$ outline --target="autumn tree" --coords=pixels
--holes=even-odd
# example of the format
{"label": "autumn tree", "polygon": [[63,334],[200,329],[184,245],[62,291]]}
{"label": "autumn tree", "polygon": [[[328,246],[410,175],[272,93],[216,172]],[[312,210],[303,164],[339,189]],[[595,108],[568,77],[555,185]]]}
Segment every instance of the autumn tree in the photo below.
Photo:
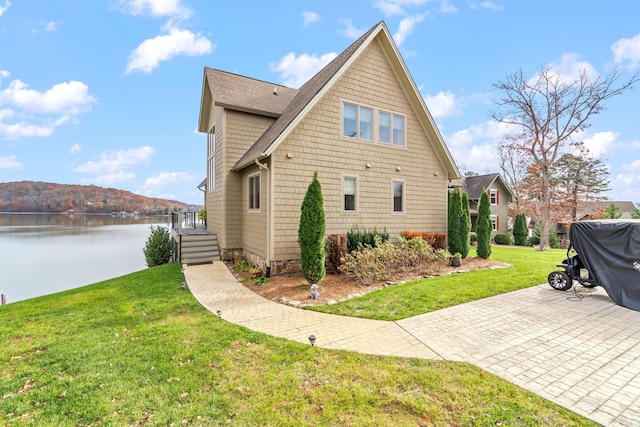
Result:
{"label": "autumn tree", "polygon": [[566,153],[561,156],[556,164],[555,171],[557,186],[554,192],[557,195],[562,195],[567,209],[570,210],[570,217],[571,221],[576,221],[578,209],[581,202],[586,202],[603,200],[606,198],[601,194],[609,190],[609,172],[608,168],[600,159],[592,158],[587,155],[578,155]]}
{"label": "autumn tree", "polygon": [[542,228],[540,248],[544,248],[548,234],[552,224],[550,211],[552,190],[550,183],[553,167],[566,148],[581,144],[573,139],[590,126],[589,120],[604,110],[604,101],[619,95],[632,88],[640,77],[636,72],[628,81],[620,82],[621,77],[616,67],[609,75],[594,75],[585,68],[579,71],[578,76],[567,76],[555,71],[550,66],[543,69],[532,78],[528,78],[521,69],[506,76],[505,80],[494,84],[494,88],[501,92],[501,97],[496,103],[498,108],[490,113],[491,117],[501,123],[515,127],[514,137],[502,142],[506,149],[516,151],[531,163],[535,164],[539,167],[541,182],[541,214]]}

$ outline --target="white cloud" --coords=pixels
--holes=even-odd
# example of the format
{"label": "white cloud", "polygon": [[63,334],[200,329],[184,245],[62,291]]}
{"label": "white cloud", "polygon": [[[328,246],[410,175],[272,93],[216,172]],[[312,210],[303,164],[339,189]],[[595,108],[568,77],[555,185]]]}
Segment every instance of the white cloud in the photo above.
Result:
{"label": "white cloud", "polygon": [[16,155],[11,155],[13,156],[5,157],[0,157],[0,169],[13,170],[22,170],[23,168],[23,164],[18,161]]}
{"label": "white cloud", "polygon": [[291,52],[286,55],[276,64],[270,64],[270,68],[272,72],[279,73],[284,85],[296,88],[301,86],[338,55],[332,51],[319,57],[315,55],[301,54],[298,58],[294,52]]}
{"label": "white cloud", "polygon": [[413,15],[402,19],[400,22],[398,30],[393,36],[395,43],[399,46],[401,46],[409,35],[411,34],[416,24],[423,21],[428,14],[428,12],[423,12],[425,13]]}
{"label": "white cloud", "polygon": [[460,100],[456,99],[455,95],[449,91],[445,92],[440,91],[438,94],[432,96],[427,94],[424,98],[427,106],[435,119],[444,119],[449,117],[460,116],[462,112],[461,104]]}
{"label": "white cloud", "polygon": [[599,157],[604,154],[608,152],[610,147],[616,140],[620,133],[616,133],[609,131],[604,132],[600,132],[596,133],[592,136],[583,140],[585,147],[589,150],[589,154],[593,157]]}
{"label": "white cloud", "polygon": [[548,64],[552,73],[556,73],[561,78],[572,82],[579,78],[581,72],[585,72],[589,78],[596,78],[599,74],[597,71],[589,62],[580,60],[580,56],[572,53],[562,54],[562,56],[559,63],[553,64]]}
{"label": "white cloud", "polygon": [[301,15],[303,19],[303,26],[306,27],[309,25],[319,21],[320,17],[317,13],[309,11],[303,11]]}
{"label": "white cloud", "polygon": [[154,38],[145,40],[130,54],[129,61],[126,72],[128,73],[138,70],[148,73],[158,66],[160,62],[168,60],[177,55],[197,56],[207,54],[211,52],[215,46],[205,37],[201,35],[197,35],[188,30],[171,27],[168,34],[158,36]]}
{"label": "white cloud", "polygon": [[[496,170],[499,166],[499,162],[495,148],[497,144],[501,139],[503,135],[507,134],[509,130],[505,124],[491,120],[485,123],[477,125],[473,125],[466,129],[456,132],[452,135],[443,137],[457,165],[462,169],[466,168],[475,172],[482,173],[491,170]],[[482,170],[478,170],[481,166]]]}
{"label": "white cloud", "polygon": [[[405,9],[406,7],[419,6],[425,3],[430,0],[379,0],[374,3],[374,7],[380,10],[385,16],[402,15],[406,14]],[[446,4],[446,0],[442,1]]]}
{"label": "white cloud", "polygon": [[491,1],[484,1],[480,2],[473,2],[469,4],[470,8],[475,9],[486,9],[499,10],[503,9],[503,6],[499,5],[496,4]]}
{"label": "white cloud", "polygon": [[45,31],[56,31],[57,29],[57,23],[53,21],[49,21],[47,22],[43,22],[43,26]]}
{"label": "white cloud", "polygon": [[182,4],[181,0],[120,0],[120,3],[128,13],[135,16],[138,15],[150,15],[158,17],[162,17],[166,16],[173,17],[180,17],[186,19],[192,15],[192,10]]}
{"label": "white cloud", "polygon": [[352,20],[348,19],[340,19],[339,22],[346,27],[342,30],[338,30],[338,33],[352,39],[356,39],[366,32],[367,28],[358,29],[353,25]]}
{"label": "white cloud", "polygon": [[449,4],[448,0],[442,0],[440,8],[440,12],[443,13],[457,13],[458,9],[454,6],[450,4]]}
{"label": "white cloud", "polygon": [[81,151],[82,150],[82,146],[79,144],[74,144],[70,149],[70,154],[75,154]]}
{"label": "white cloud", "polygon": [[112,186],[124,182],[132,181],[136,177],[135,173],[131,172],[124,172],[123,171],[119,172],[99,175],[90,179],[89,178],[80,180],[84,183],[90,183],[102,186]]}
{"label": "white cloud", "polygon": [[161,173],[153,175],[146,179],[142,187],[136,191],[137,194],[141,194],[150,197],[177,199],[176,195],[168,194],[167,190],[175,190],[178,186],[191,185],[195,185],[199,180],[195,174],[184,172],[161,172]]}
{"label": "white cloud", "polygon": [[630,38],[622,38],[611,45],[611,49],[614,55],[615,62],[621,63],[627,60],[630,62],[629,67],[632,68],[637,68],[640,64],[640,33]]}
{"label": "white cloud", "polygon": [[6,89],[0,90],[0,107],[10,105],[19,107],[29,112],[48,114],[69,114],[74,115],[89,111],[92,105],[97,102],[96,98],[88,93],[88,86],[81,82],[73,81],[57,84],[44,92],[40,92],[28,88],[28,85],[20,80],[13,80]]}
{"label": "white cloud", "polygon": [[103,152],[100,156],[100,160],[96,161],[89,161],[73,169],[74,172],[98,174],[116,175],[125,170],[147,163],[150,157],[155,154],[155,150],[149,146],[111,152]]}
{"label": "white cloud", "polygon": [[5,0],[4,5],[5,6],[0,6],[0,17],[3,15],[5,11],[9,8],[11,4],[10,0]]}
{"label": "white cloud", "polygon": [[10,123],[6,123],[7,119],[12,119],[15,115],[14,111],[10,109],[2,109],[0,112],[0,139],[17,140],[23,137],[41,137],[50,136],[54,131],[54,125],[50,124],[46,126],[40,126],[24,122]]}

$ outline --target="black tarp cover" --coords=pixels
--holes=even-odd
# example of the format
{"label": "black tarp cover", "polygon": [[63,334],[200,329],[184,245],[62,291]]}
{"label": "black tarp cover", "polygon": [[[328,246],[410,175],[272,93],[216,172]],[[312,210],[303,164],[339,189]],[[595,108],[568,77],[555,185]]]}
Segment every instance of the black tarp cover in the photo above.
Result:
{"label": "black tarp cover", "polygon": [[570,241],[580,259],[597,283],[605,289],[607,293],[616,304],[635,310],[640,312],[640,220],[594,220],[573,222],[570,229]]}

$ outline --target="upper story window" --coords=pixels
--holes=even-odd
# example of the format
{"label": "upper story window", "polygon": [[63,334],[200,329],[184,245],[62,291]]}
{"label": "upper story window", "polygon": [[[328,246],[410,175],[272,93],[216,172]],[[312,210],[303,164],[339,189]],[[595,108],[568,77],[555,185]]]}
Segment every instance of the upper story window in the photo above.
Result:
{"label": "upper story window", "polygon": [[343,210],[346,212],[356,212],[357,208],[357,177],[344,177],[343,182]]}
{"label": "upper story window", "polygon": [[491,205],[495,205],[499,204],[499,194],[498,190],[494,189],[490,189],[489,191],[488,189],[490,202]]}
{"label": "upper story window", "polygon": [[373,140],[373,110],[370,108],[347,103],[345,103],[343,110],[343,136],[369,141]]}
{"label": "upper story window", "polygon": [[[405,116],[377,110],[377,109],[344,102],[343,105],[343,136],[366,141],[376,141],[380,143],[400,147],[405,147]],[[377,133],[373,131],[377,129]]]}
{"label": "upper story window", "polygon": [[260,173],[253,175],[248,178],[248,209],[251,211],[260,211]]}

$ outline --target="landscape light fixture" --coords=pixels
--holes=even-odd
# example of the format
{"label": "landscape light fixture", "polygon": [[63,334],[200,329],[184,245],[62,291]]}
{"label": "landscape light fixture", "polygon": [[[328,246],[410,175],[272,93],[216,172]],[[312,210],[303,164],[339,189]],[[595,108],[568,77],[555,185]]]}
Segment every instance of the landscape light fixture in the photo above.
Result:
{"label": "landscape light fixture", "polygon": [[221,316],[221,310],[217,310],[216,313],[218,316]]}
{"label": "landscape light fixture", "polygon": [[186,282],[181,282],[181,286],[183,290],[186,289]]}
{"label": "landscape light fixture", "polygon": [[310,335],[309,338],[308,338],[312,346],[316,345],[315,344],[316,339],[315,335]]}

